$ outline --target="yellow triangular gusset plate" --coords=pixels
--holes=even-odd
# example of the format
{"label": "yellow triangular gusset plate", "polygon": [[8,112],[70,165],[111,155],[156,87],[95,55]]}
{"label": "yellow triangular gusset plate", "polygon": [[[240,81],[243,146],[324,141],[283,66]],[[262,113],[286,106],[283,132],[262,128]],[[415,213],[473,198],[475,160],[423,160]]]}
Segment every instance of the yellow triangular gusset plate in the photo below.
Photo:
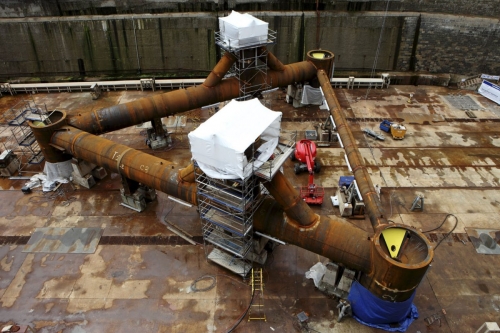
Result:
{"label": "yellow triangular gusset plate", "polygon": [[398,255],[400,248],[401,247],[406,235],[406,230],[401,228],[389,228],[383,231],[382,230],[382,234],[386,243],[387,247],[392,258],[396,258]]}

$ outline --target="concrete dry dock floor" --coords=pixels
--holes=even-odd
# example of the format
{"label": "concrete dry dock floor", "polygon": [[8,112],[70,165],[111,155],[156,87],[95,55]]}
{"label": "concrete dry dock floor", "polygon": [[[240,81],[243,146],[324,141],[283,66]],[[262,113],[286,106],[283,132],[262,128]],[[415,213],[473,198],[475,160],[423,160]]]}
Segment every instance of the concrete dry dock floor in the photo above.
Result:
{"label": "concrete dry dock floor", "polygon": [[[28,324],[42,332],[227,332],[236,322],[250,301],[250,288],[242,279],[206,260],[203,246],[189,244],[168,230],[164,220],[178,225],[200,241],[200,223],[196,207],[186,207],[170,200],[163,193],[141,214],[120,206],[119,176],[111,173],[90,190],[63,184],[64,195],[55,197],[36,191],[26,196],[22,192],[23,180],[0,179],[0,326],[7,323]],[[374,183],[382,186],[381,199],[389,219],[426,231],[438,227],[448,213],[459,219],[452,235],[442,241],[436,250],[434,262],[416,293],[415,302],[421,317],[410,326],[408,332],[474,332],[486,321],[500,321],[500,256],[477,254],[466,232],[468,228],[500,229],[500,175],[498,167],[500,163],[500,107],[474,92],[437,87],[393,86],[388,89],[367,91],[363,89],[336,91]],[[235,332],[298,332],[296,315],[304,310],[310,317],[310,327],[318,332],[382,332],[360,325],[350,317],[337,324],[337,301],[322,295],[304,275],[311,266],[326,259],[290,244],[275,248],[264,267],[265,286],[264,305],[267,321],[242,321]],[[55,254],[22,252],[24,245],[37,227],[97,227],[105,230],[94,254]],[[185,114],[188,121],[173,129],[174,146],[169,149],[150,151],[144,143],[143,128],[132,127],[106,134],[107,138],[171,161],[178,167],[186,166],[191,159],[187,134],[211,115],[211,110],[194,110]],[[152,92],[125,91],[121,92],[104,92],[100,99],[93,101],[88,93],[37,94],[33,96],[34,102],[74,114],[90,111],[147,96]],[[296,131],[300,137],[327,117],[327,112],[311,106],[296,110],[284,102],[283,90],[266,95],[265,105],[283,113],[282,129]],[[328,196],[334,195],[339,176],[349,174],[342,149],[337,143],[328,148],[319,148],[317,157],[322,165],[321,173],[315,176],[316,183],[325,187]],[[367,127],[377,131],[381,119],[404,120],[408,129],[405,139],[378,141],[364,136],[362,129]],[[446,99],[447,95],[467,95],[478,105],[473,120]],[[194,292],[189,289],[193,281],[206,274],[216,276],[216,286],[207,292]],[[428,235],[434,247],[454,227],[455,221],[451,216],[442,227]],[[307,183],[307,175],[294,175],[292,161],[287,161],[284,167],[284,174],[296,187]],[[327,198],[322,206],[313,208],[320,214],[336,216],[340,213]],[[0,112],[4,111],[27,95],[0,97]],[[425,196],[423,212],[411,212],[410,207],[417,193]],[[371,231],[370,223],[365,220],[349,220],[363,229]],[[426,318],[440,318],[429,325]],[[207,285],[209,281],[200,281],[199,288]],[[35,172],[41,168],[26,169]]]}

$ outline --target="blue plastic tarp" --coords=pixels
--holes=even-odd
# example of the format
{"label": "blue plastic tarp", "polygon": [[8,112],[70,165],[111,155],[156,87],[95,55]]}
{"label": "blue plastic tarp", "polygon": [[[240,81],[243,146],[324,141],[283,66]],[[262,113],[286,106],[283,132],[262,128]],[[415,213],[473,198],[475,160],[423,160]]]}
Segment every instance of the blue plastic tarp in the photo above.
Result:
{"label": "blue plastic tarp", "polygon": [[405,332],[413,321],[418,318],[418,312],[416,306],[412,303],[415,295],[415,293],[407,300],[403,302],[394,302],[388,301],[378,298],[356,281],[353,282],[348,298],[350,302],[353,313],[353,317],[359,322],[367,326],[381,329],[393,332]]}

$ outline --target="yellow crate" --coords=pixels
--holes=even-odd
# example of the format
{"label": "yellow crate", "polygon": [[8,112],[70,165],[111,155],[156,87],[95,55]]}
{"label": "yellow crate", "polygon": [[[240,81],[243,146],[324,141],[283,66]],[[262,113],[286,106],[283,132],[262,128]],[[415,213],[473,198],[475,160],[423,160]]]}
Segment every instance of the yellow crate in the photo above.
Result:
{"label": "yellow crate", "polygon": [[405,136],[406,131],[406,127],[404,125],[396,123],[392,123],[394,124],[391,124],[391,133],[393,137],[393,139],[403,139]]}

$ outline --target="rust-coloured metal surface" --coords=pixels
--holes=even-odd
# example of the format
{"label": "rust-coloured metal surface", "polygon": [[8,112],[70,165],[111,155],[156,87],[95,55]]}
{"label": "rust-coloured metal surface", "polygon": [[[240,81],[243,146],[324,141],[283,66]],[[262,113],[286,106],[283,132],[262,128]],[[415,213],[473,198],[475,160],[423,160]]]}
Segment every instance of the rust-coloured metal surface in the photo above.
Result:
{"label": "rust-coloured metal surface", "polygon": [[67,122],[66,117],[66,113],[62,111],[52,112],[50,118],[51,126],[40,127],[34,126],[31,121],[28,122],[31,129],[36,139],[47,162],[54,163],[65,161],[71,158],[71,156],[54,146],[50,142],[51,136],[54,131],[66,125]]}
{"label": "rust-coloured metal surface", "polygon": [[361,195],[365,204],[366,210],[374,229],[377,230],[383,225],[387,224],[384,211],[377,194],[369,174],[363,162],[363,159],[357,148],[354,137],[348,126],[347,122],[333,90],[329,79],[323,70],[318,70],[318,78],[327,102],[330,108],[330,112],[334,119],[339,134],[344,146],[344,150],[356,180]]}
{"label": "rust-coloured metal surface", "polygon": [[[224,269],[207,261],[203,246],[193,246],[170,232],[162,222],[164,218],[180,226],[201,242],[200,220],[195,207],[186,207],[168,199],[166,194],[158,191],[158,202],[151,203],[143,213],[136,213],[120,205],[119,175],[112,173],[89,190],[68,184],[60,186],[67,193],[51,201],[37,189],[27,196],[20,191],[26,180],[0,179],[0,324],[30,324],[38,332],[82,331],[91,332],[227,332],[248,305],[250,292],[247,285]],[[415,230],[428,230],[438,227],[447,213],[454,213],[460,221],[452,234],[443,239],[455,225],[451,218],[439,230],[425,234],[435,249],[432,265],[418,288],[413,303],[418,307],[419,317],[412,324],[407,332],[459,333],[476,331],[485,321],[498,321],[500,285],[500,256],[477,254],[464,228],[497,228],[500,205],[499,177],[500,135],[498,128],[500,108],[473,91],[461,91],[444,87],[395,85],[384,89],[371,89],[368,100],[364,100],[366,89],[334,89],[374,184],[382,185],[381,200],[388,219],[401,222]],[[296,315],[303,311],[310,314],[309,330],[372,333],[382,331],[361,325],[351,318],[336,322],[337,301],[323,295],[304,274],[316,263],[327,259],[298,246],[283,245],[271,252],[265,265],[265,310],[267,322],[242,320],[236,332],[296,332]],[[21,253],[35,227],[103,227],[104,233],[96,254],[49,255]],[[408,124],[408,134],[404,141],[376,142],[363,136],[360,126],[376,128],[383,118],[398,119],[410,92],[414,93],[415,105],[446,118],[446,123]],[[99,100],[91,100],[87,93],[40,93],[32,96],[38,104],[76,114],[81,110],[97,109],[161,92],[129,91],[105,91]],[[187,128],[173,134],[174,149],[157,152],[146,148],[140,129],[130,128],[105,135],[110,139],[173,162],[179,168],[189,164],[190,156],[186,134],[209,114],[194,109],[188,114]],[[283,112],[282,125],[284,129],[303,131],[324,120],[328,114],[313,107],[294,108],[284,102],[284,92],[280,90],[264,95],[269,108]],[[320,149],[318,156],[323,167],[318,179],[333,196],[338,178],[348,172],[340,145]],[[470,95],[484,107],[475,121],[469,122],[463,111],[448,107],[441,101],[444,95],[457,93]],[[217,286],[208,293],[188,292],[190,283],[204,274],[217,275]],[[293,185],[302,183],[307,175],[301,178],[294,174],[292,161],[287,161],[283,167],[285,176]],[[322,207],[312,208],[318,214],[340,219],[338,209],[326,201]],[[424,211],[410,212],[410,206],[417,192],[425,195]],[[27,96],[22,95],[0,97],[0,109],[4,110]],[[371,223],[367,220],[346,220],[358,225],[370,235],[372,231]],[[63,202],[72,197],[77,198],[68,205]],[[280,223],[286,222],[281,208]],[[426,322],[437,316],[440,320]]]}
{"label": "rust-coloured metal surface", "polygon": [[[366,272],[369,271],[371,264],[371,242],[368,233],[341,218],[331,219],[323,216],[319,216],[317,222],[308,226],[303,226],[287,217],[284,217],[284,212],[277,201],[267,199],[264,202],[256,213],[254,220],[254,228],[260,232],[274,236],[284,241],[301,247],[322,255],[330,259],[335,262],[343,263],[350,268]],[[283,221],[280,223],[275,223],[275,221]]]}
{"label": "rust-coloured metal surface", "polygon": [[236,59],[231,53],[225,52],[221,59],[219,61],[205,80],[203,85],[207,87],[213,87],[217,85],[224,77],[234,63]]}
{"label": "rust-coloured metal surface", "polygon": [[[334,59],[335,57],[333,53],[329,51],[325,50],[310,50],[312,51],[308,51],[306,55],[306,59],[314,64],[318,71],[321,70],[328,74],[329,77],[334,65]],[[322,54],[324,58],[319,58],[314,56],[314,54]]]}
{"label": "rust-coloured metal surface", "polygon": [[[326,54],[325,59],[315,59],[310,51],[308,55],[310,62],[303,62],[281,67],[279,61],[268,55],[271,60],[271,66],[281,70],[270,70],[267,76],[249,73],[253,85],[266,82],[273,87],[285,86],[291,83],[313,78],[316,71],[315,63],[319,68],[317,75],[334,118],[365,204],[366,210],[376,234],[372,239],[365,231],[341,219],[331,219],[315,214],[301,198],[290,182],[280,172],[266,186],[276,200],[262,206],[256,214],[254,224],[257,229],[327,257],[348,267],[365,273],[361,283],[377,296],[395,301],[404,301],[410,297],[423,277],[432,258],[432,251],[425,237],[417,231],[412,231],[412,242],[419,245],[406,247],[403,254],[407,262],[398,262],[390,258],[379,241],[381,231],[388,226],[381,204],[363,160],[324,70],[330,71],[333,61],[333,53],[321,51]],[[63,152],[117,172],[126,177],[196,205],[196,189],[192,165],[178,172],[172,163],[83,131],[72,126],[62,126],[60,121],[44,128],[43,138],[47,138],[51,129],[55,130],[49,144]],[[235,60],[228,56],[223,58],[202,85],[184,90],[179,90],[104,109],[69,119],[69,123],[94,133],[106,132],[237,97],[239,93],[239,82],[234,79],[220,80]]]}
{"label": "rust-coloured metal surface", "polygon": [[[203,85],[172,91],[162,94],[140,99],[135,101],[68,117],[68,124],[90,133],[100,134],[143,123],[152,119],[170,116],[179,113],[239,97],[239,81],[235,78],[228,78],[211,87]],[[313,78],[316,72],[314,65],[307,61],[285,65],[282,71],[269,70],[266,76],[249,73],[251,80],[250,85],[255,86],[261,85],[266,82],[273,87],[279,87]],[[229,60],[223,63],[221,72],[226,68]],[[213,84],[217,79],[209,79],[209,84]],[[218,77],[215,73],[212,77]]]}
{"label": "rust-coloured metal surface", "polygon": [[272,70],[279,71],[284,71],[285,69],[285,67],[281,62],[273,53],[269,52],[267,54],[267,63],[268,67]]}
{"label": "rust-coloured metal surface", "polygon": [[196,204],[196,183],[180,182],[177,176],[177,171],[172,163],[167,161],[114,142],[80,130],[70,126],[64,126],[52,135],[51,143],[63,148],[69,153],[74,156],[116,172],[126,177],[139,182],[145,185],[167,193],[192,204]]}
{"label": "rust-coloured metal surface", "polygon": [[408,246],[401,250],[404,261],[399,262],[391,258],[388,254],[386,245],[379,243],[383,230],[397,226],[388,224],[379,197],[375,189],[362,157],[358,149],[354,138],[348,126],[344,115],[327,76],[323,70],[318,70],[318,78],[324,93],[339,134],[344,146],[344,150],[352,170],[365,205],[365,210],[376,233],[373,238],[371,265],[368,274],[363,275],[361,283],[374,294],[384,299],[389,299],[393,301],[404,301],[412,295],[422,280],[433,258],[433,252],[429,242],[423,234],[404,225],[397,225],[399,227],[407,230],[411,236]]}
{"label": "rust-coloured metal surface", "polygon": [[313,212],[305,201],[300,196],[298,192],[290,182],[286,179],[282,173],[278,172],[272,179],[270,182],[265,182],[264,185],[276,201],[283,209],[289,219],[300,225],[305,227],[314,225],[319,220],[319,216]]}
{"label": "rust-coloured metal surface", "polygon": [[[379,229],[372,239],[371,260],[371,269],[368,274],[362,275],[360,283],[374,294],[382,299],[399,302],[406,300],[412,296],[424,277],[434,256],[433,250],[427,238],[421,233],[405,225],[399,224],[393,224]],[[405,229],[409,235],[403,244],[400,253],[400,260],[391,259],[386,245],[381,236],[384,229],[397,228]]]}
{"label": "rust-coloured metal surface", "polygon": [[181,182],[195,183],[195,172],[194,165],[195,164],[191,163],[186,167],[184,168],[179,170],[178,177]]}

